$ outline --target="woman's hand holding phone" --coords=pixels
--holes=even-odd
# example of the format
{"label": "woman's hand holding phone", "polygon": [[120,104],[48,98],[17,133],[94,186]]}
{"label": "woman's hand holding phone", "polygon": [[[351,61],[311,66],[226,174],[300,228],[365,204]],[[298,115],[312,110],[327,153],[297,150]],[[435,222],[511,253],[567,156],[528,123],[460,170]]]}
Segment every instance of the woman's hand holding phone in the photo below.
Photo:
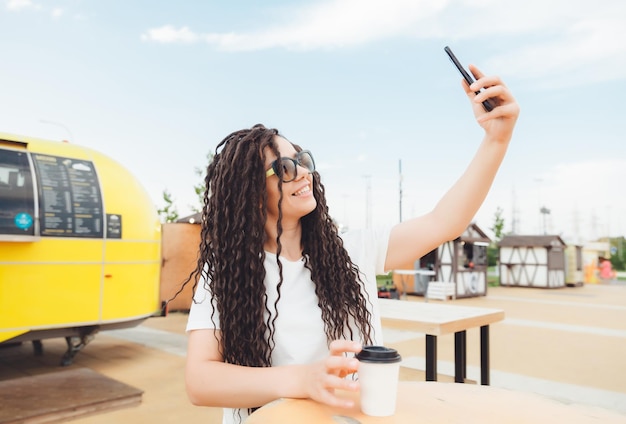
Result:
{"label": "woman's hand holding phone", "polygon": [[[468,86],[470,86],[475,82],[471,75],[467,72],[456,57],[448,45],[444,49],[451,61],[462,75]],[[485,111],[489,112],[497,106],[492,99],[488,98],[482,102]],[[475,92],[476,95],[480,94],[480,90]],[[475,74],[474,77],[478,78]]]}
{"label": "woman's hand holding phone", "polygon": [[485,112],[478,109],[474,109],[477,121],[492,139],[509,141],[519,113],[519,106],[511,93],[498,76],[485,76],[477,67],[470,65],[469,69],[476,80],[466,71],[447,45],[444,49],[465,80],[464,88],[469,98],[476,103],[482,103],[482,108]]}

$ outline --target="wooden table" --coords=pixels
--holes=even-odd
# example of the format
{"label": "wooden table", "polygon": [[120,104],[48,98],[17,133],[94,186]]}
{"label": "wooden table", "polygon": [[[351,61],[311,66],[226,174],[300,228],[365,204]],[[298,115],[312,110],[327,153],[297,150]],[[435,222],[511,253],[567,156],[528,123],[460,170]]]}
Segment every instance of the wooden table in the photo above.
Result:
{"label": "wooden table", "polygon": [[434,382],[399,382],[395,415],[388,417],[371,417],[361,413],[357,393],[340,392],[341,396],[349,397],[355,400],[355,406],[349,409],[334,408],[308,399],[282,399],[271,403],[257,410],[246,420],[244,424],[279,424],[283,423],[314,424],[380,424],[449,423],[478,424],[493,423],[524,424],[528,423],[607,424],[626,422],[626,416],[600,408],[573,404],[566,404],[549,398],[526,392],[513,391],[489,386]]}
{"label": "wooden table", "polygon": [[481,385],[490,385],[489,340],[489,325],[504,319],[504,311],[499,309],[482,308],[454,305],[446,305],[384,299],[378,299],[383,325],[391,328],[414,331],[426,334],[426,381],[437,381],[437,336],[454,333],[455,339],[455,382],[464,383],[466,376],[466,329],[480,327],[480,345]]}

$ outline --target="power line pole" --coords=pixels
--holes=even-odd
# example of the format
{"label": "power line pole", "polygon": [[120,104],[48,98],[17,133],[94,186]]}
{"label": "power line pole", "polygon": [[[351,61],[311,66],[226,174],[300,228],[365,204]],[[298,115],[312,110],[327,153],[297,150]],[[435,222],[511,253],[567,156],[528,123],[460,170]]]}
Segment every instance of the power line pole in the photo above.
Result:
{"label": "power line pole", "polygon": [[547,233],[547,228],[546,217],[552,212],[546,207],[544,206],[540,208],[540,212],[542,216],[543,226],[543,234],[546,235]]}
{"label": "power line pole", "polygon": [[519,232],[518,225],[519,227],[519,211],[517,205],[517,201],[515,187],[514,185],[512,188],[512,211],[511,234],[518,234]]}

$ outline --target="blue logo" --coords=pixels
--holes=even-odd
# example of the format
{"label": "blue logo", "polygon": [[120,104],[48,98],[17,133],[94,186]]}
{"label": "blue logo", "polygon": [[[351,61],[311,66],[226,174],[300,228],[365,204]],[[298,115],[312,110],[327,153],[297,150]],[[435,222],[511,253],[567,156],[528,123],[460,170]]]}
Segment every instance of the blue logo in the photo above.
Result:
{"label": "blue logo", "polygon": [[26,213],[18,213],[15,217],[14,222],[17,228],[24,230],[29,229],[33,224],[33,219],[31,215]]}

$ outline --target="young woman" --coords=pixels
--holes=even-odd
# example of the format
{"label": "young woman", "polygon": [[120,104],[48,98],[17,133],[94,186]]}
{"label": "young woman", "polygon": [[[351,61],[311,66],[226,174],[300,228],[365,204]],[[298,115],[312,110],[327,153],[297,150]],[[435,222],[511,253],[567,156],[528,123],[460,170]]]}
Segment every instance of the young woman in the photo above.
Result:
{"label": "young woman", "polygon": [[[276,130],[259,125],[232,133],[219,144],[207,172],[199,259],[196,270],[188,282],[197,281],[187,328],[189,334],[186,379],[189,398],[196,405],[225,407],[224,423],[243,421],[252,410],[280,397],[309,398],[334,406],[350,406],[350,402],[334,396],[334,389],[359,391],[358,381],[346,377],[359,369],[353,354],[360,351],[363,344],[382,344],[375,276],[414,261],[441,244],[460,235],[471,221],[486,196],[507,149],[519,111],[516,101],[499,78],[484,76],[476,67],[469,67],[478,80],[470,87],[463,83],[477,120],[486,133],[475,156],[462,176],[447,192],[431,212],[384,230],[349,232],[340,236],[329,214],[324,193],[312,154],[287,140]],[[498,104],[490,113],[485,112],[481,104],[488,97]]]}

